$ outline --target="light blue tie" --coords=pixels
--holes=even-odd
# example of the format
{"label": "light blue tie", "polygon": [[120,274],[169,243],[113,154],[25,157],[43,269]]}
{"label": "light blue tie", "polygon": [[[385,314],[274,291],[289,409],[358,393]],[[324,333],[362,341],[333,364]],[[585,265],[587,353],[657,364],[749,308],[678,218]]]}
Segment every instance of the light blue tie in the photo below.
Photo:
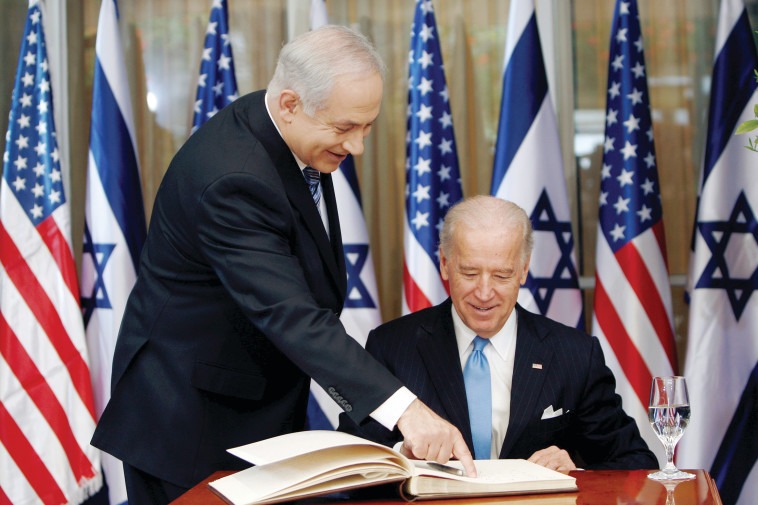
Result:
{"label": "light blue tie", "polygon": [[304,177],[309,186],[312,197],[316,206],[320,214],[320,201],[322,192],[320,182],[320,172],[316,170],[309,166],[306,166],[303,170]]}
{"label": "light blue tie", "polygon": [[492,404],[490,370],[487,358],[483,352],[484,347],[489,344],[489,340],[476,336],[473,341],[474,348],[467,361],[464,370],[464,380],[466,388],[470,421],[476,459],[490,459],[491,453],[492,423]]}

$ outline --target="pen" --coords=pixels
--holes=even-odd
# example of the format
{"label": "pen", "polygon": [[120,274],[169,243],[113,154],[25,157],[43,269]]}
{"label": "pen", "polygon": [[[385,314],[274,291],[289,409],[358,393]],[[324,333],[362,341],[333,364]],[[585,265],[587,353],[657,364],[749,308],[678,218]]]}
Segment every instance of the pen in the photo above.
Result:
{"label": "pen", "polygon": [[459,476],[465,476],[462,470],[435,462],[431,462],[427,461],[427,465],[436,470]]}

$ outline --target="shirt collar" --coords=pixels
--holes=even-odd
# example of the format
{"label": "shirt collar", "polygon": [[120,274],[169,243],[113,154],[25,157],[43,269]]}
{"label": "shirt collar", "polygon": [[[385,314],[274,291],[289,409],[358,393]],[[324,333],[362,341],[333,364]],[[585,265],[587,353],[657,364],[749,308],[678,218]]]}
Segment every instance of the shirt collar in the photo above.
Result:
{"label": "shirt collar", "polygon": [[[508,352],[515,341],[517,333],[517,312],[515,306],[502,328],[493,336],[489,340],[495,351],[504,359],[510,354]],[[456,311],[455,306],[451,304],[451,309],[455,334],[459,352],[459,356],[462,362],[464,355],[470,346],[472,341],[477,334],[473,330],[466,326]]]}

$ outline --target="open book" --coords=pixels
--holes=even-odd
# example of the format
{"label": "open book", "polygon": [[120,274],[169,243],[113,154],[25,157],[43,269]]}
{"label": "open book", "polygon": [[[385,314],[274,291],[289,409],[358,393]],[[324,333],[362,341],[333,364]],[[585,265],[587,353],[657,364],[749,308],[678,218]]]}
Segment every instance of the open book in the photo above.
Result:
{"label": "open book", "polygon": [[[345,433],[333,431],[308,431],[293,433],[230,449],[229,453],[257,465],[208,483],[212,490],[233,505],[253,505],[273,503],[398,481],[402,497],[409,499],[420,499],[562,492],[576,491],[575,478],[523,460],[475,460],[478,478],[471,478],[433,469],[426,462],[410,460],[391,448]],[[447,465],[463,469],[459,462],[451,461]]]}

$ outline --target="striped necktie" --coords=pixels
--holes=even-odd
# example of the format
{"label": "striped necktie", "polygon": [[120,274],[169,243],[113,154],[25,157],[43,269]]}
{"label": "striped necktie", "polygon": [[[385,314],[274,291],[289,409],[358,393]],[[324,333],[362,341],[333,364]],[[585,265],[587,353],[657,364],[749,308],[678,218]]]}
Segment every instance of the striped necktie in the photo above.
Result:
{"label": "striped necktie", "polygon": [[490,370],[488,361],[483,352],[484,347],[488,344],[490,340],[477,336],[473,340],[474,348],[467,361],[464,370],[464,379],[467,395],[467,400],[475,455],[475,459],[490,459],[491,454],[492,426],[492,404]]}
{"label": "striped necktie", "polygon": [[321,185],[320,184],[320,172],[316,170],[309,166],[306,166],[303,170],[303,174],[309,186],[312,197],[316,206],[320,214]]}

